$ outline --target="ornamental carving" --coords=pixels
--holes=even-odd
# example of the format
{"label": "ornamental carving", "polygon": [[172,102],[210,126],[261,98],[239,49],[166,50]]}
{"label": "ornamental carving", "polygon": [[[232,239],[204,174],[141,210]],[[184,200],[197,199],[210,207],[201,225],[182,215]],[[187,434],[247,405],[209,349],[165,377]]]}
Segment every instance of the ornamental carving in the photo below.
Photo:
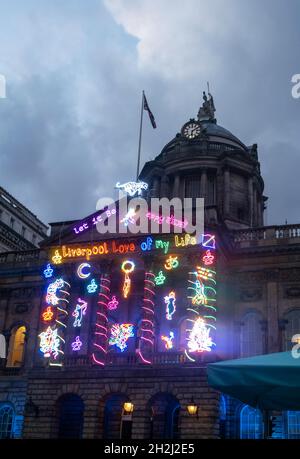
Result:
{"label": "ornamental carving", "polygon": [[262,289],[260,288],[255,288],[251,289],[241,289],[240,294],[240,300],[246,302],[254,302],[260,300],[262,297]]}

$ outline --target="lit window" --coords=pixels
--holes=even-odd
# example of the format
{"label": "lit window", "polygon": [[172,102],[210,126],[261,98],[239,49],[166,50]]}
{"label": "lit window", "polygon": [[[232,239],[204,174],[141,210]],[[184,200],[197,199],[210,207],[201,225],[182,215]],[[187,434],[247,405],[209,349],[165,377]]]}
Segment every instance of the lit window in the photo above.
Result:
{"label": "lit window", "polygon": [[25,336],[26,332],[26,326],[20,326],[13,331],[11,335],[9,346],[9,351],[7,361],[7,367],[19,367],[22,365],[24,357]]}
{"label": "lit window", "polygon": [[300,411],[288,411],[287,414],[287,438],[290,439],[300,439]]}
{"label": "lit window", "polygon": [[245,405],[242,409],[240,413],[240,439],[263,439],[263,422],[262,413],[257,409],[255,409],[247,405]]}

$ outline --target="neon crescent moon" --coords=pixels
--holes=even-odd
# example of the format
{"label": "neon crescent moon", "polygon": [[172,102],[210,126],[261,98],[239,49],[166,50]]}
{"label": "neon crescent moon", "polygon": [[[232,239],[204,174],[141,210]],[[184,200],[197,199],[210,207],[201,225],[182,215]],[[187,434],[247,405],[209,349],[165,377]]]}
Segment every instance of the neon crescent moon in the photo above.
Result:
{"label": "neon crescent moon", "polygon": [[87,263],[83,263],[79,265],[77,269],[77,274],[79,278],[84,279],[85,279],[89,277],[91,273],[90,272],[86,273],[85,273],[82,271],[86,268],[91,268],[91,266]]}

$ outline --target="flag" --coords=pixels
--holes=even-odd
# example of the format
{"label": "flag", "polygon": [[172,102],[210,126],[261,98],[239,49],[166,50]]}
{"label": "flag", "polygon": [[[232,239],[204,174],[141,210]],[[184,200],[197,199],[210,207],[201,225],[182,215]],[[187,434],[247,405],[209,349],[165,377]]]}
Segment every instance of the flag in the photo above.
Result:
{"label": "flag", "polygon": [[148,104],[145,94],[143,92],[143,107],[148,113],[150,121],[154,129],[155,127],[156,129],[156,124],[154,116],[149,107]]}

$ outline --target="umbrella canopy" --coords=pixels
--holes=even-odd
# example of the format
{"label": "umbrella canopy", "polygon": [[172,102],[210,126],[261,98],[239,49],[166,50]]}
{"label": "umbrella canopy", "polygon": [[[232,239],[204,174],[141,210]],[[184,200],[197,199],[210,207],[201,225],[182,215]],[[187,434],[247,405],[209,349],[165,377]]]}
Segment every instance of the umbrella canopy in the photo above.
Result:
{"label": "umbrella canopy", "polygon": [[290,352],[284,352],[226,361],[210,364],[208,364],[208,382],[210,386],[243,402],[255,408],[259,408],[263,410],[300,410],[300,359],[294,358]]}

